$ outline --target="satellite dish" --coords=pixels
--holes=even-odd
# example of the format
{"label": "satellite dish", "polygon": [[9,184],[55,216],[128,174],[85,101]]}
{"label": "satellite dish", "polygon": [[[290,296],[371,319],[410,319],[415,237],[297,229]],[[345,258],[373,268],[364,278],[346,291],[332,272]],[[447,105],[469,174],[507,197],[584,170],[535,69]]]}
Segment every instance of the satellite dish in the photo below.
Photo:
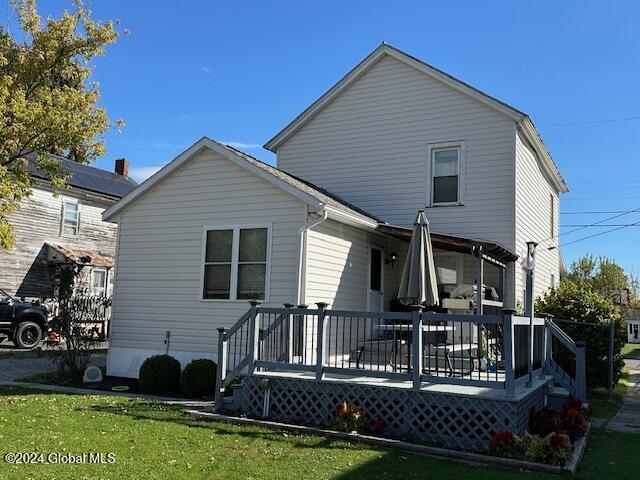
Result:
{"label": "satellite dish", "polygon": [[83,376],[83,383],[98,383],[103,381],[103,377],[101,369],[95,366],[90,366],[85,369]]}

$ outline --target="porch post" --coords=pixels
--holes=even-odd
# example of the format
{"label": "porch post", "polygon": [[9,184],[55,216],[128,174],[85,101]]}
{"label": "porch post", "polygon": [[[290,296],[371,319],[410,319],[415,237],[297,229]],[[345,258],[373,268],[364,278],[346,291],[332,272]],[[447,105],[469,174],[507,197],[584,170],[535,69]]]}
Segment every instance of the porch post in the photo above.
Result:
{"label": "porch post", "polygon": [[581,401],[586,401],[586,372],[585,353],[585,349],[586,345],[584,341],[576,341],[576,353],[575,351],[576,358],[576,395]]}
{"label": "porch post", "polygon": [[221,411],[222,405],[221,406],[222,394],[222,385],[226,376],[227,364],[227,353],[226,351],[227,343],[225,338],[226,334],[226,328],[218,328],[218,353],[217,351],[218,362],[216,372],[216,385],[214,395],[214,407],[216,412]]}
{"label": "porch post", "polygon": [[[482,245],[478,244],[473,246],[473,253],[476,257],[477,266],[476,271],[476,315],[483,315],[483,298],[484,272],[483,249]],[[478,345],[478,357],[479,361],[484,357],[483,346],[483,323],[477,323]]]}
{"label": "porch post", "polygon": [[504,358],[505,370],[505,386],[507,398],[513,398],[515,394],[515,374],[514,361],[515,363],[514,348],[513,321],[514,310],[503,309],[504,318],[503,325]]}
{"label": "porch post", "polygon": [[325,362],[324,334],[326,318],[325,317],[325,311],[328,305],[326,302],[318,302],[317,305],[318,309],[317,328],[317,342],[316,365],[316,380],[319,381],[323,379],[323,370]]}
{"label": "porch post", "polygon": [[[287,329],[287,360],[289,364],[293,363],[293,317],[290,313],[286,312],[285,315],[287,315],[286,321]],[[294,306],[290,303],[283,304],[284,308],[288,310]]]}
{"label": "porch post", "polygon": [[550,336],[548,330],[547,323],[549,319],[549,315],[545,314],[541,314],[541,317],[544,318],[543,335],[542,347],[541,356],[541,362],[542,370],[539,378],[544,379],[546,374],[547,366],[546,368],[549,349],[548,345],[550,341]]}
{"label": "porch post", "polygon": [[535,250],[537,246],[537,242],[527,242],[527,262],[525,268],[527,273],[526,278],[526,297],[525,312],[529,319],[528,351],[527,362],[529,379],[526,386],[532,386],[533,382],[534,341],[534,285],[535,263]]}
{"label": "porch post", "polygon": [[412,349],[411,353],[412,359],[411,363],[412,367],[411,374],[412,372],[413,390],[419,390],[421,386],[421,377],[423,366],[423,342],[422,327],[423,321],[421,309],[418,308],[412,312]]}
{"label": "porch post", "polygon": [[260,326],[260,324],[257,318],[258,312],[259,301],[250,301],[250,308],[249,327],[248,352],[249,363],[248,370],[251,375],[255,372],[255,363],[259,356]]}

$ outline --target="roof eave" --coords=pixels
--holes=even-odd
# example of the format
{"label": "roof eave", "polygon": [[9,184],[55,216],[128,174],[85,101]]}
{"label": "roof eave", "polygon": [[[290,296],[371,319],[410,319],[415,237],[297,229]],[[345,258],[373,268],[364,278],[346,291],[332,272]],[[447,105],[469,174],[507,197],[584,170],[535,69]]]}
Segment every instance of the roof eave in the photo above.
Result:
{"label": "roof eave", "polygon": [[303,126],[330,102],[356,80],[386,54],[438,80],[454,89],[475,99],[489,107],[505,115],[515,121],[519,121],[526,117],[526,114],[454,77],[390,45],[383,43],[378,47],[337,82],[332,87],[301,113],[264,145],[266,149],[276,153],[278,148],[292,135]]}

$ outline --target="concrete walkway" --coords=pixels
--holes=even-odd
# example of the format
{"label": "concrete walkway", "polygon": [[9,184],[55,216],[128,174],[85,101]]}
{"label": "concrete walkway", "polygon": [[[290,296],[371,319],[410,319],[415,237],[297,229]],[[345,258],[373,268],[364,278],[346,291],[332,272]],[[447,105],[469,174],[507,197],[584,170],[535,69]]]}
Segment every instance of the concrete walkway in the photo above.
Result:
{"label": "concrete walkway", "polygon": [[[26,352],[18,352],[7,358],[0,358],[0,382],[11,381],[40,373],[54,372],[57,367],[52,357],[48,356],[39,356],[34,352]],[[104,366],[106,363],[106,354],[95,354],[90,363],[97,366]]]}
{"label": "concrete walkway", "polygon": [[623,432],[640,433],[640,361],[636,360],[625,360],[626,366],[630,369],[629,376],[629,385],[623,399],[623,404],[615,417],[609,421],[607,427],[612,430]]}

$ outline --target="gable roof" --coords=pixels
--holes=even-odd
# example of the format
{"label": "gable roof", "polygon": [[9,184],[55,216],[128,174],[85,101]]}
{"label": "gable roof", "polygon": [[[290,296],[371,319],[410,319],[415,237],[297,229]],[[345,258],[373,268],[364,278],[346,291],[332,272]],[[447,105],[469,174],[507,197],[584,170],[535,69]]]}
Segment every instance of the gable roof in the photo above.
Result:
{"label": "gable roof", "polygon": [[221,155],[235,164],[257,175],[277,187],[293,195],[302,201],[316,208],[327,207],[341,214],[349,216],[361,221],[370,222],[373,226],[382,221],[365,212],[361,209],[341,199],[337,196],[304,180],[300,179],[234,148],[220,143],[205,137],[203,137],[194,144],[133,190],[119,201],[103,212],[103,219],[107,221],[112,219],[142,196],[150,191],[179,168],[204,150],[208,149]]}
{"label": "gable roof", "polygon": [[541,158],[543,166],[555,187],[561,192],[567,192],[568,188],[549,152],[528,115],[504,102],[493,97],[445,72],[383,42],[371,53],[344,76],[325,93],[301,113],[263,146],[276,154],[278,147],[305,125],[330,103],[384,57],[389,56],[429,76],[501,113],[517,123],[522,132]]}
{"label": "gable roof", "polygon": [[[61,168],[71,174],[66,183],[73,187],[117,198],[123,197],[130,192],[136,187],[137,183],[133,180],[127,177],[92,166],[83,164],[61,157],[54,156],[61,160]],[[28,166],[31,176],[47,181],[49,178],[47,174],[36,167],[36,159],[35,155],[28,156]]]}

